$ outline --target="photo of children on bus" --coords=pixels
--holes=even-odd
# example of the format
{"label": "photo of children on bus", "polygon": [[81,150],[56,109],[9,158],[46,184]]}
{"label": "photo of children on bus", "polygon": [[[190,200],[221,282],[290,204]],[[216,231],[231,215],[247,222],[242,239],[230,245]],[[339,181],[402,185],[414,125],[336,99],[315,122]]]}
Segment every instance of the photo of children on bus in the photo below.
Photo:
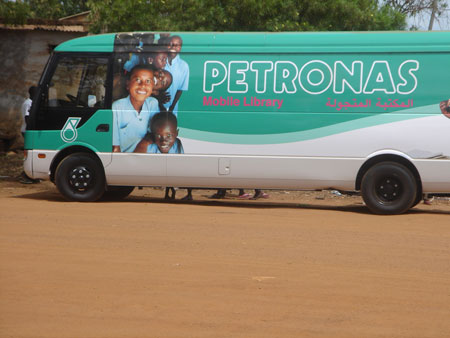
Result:
{"label": "photo of children on bus", "polygon": [[189,82],[189,65],[179,56],[182,46],[182,38],[176,35],[145,33],[122,33],[116,35],[114,48],[115,52],[113,88],[113,143],[112,152],[162,153],[179,154],[184,153],[181,141],[178,137],[177,117],[178,113],[178,106],[183,92],[188,90]]}
{"label": "photo of children on bus", "polygon": [[440,104],[440,109],[443,115],[449,118],[450,118],[450,99],[439,102],[441,103]]}
{"label": "photo of children on bus", "polygon": [[150,133],[139,142],[135,148],[134,152],[145,153],[160,153],[179,154],[183,154],[184,152],[182,144],[178,137],[177,119],[173,113],[165,111],[167,112],[161,112],[153,116],[150,123],[151,127]]}

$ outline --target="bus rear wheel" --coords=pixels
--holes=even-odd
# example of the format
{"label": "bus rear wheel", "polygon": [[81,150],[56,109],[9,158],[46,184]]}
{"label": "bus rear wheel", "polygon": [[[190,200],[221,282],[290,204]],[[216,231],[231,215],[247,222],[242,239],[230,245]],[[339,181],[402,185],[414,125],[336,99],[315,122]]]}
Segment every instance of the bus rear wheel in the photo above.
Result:
{"label": "bus rear wheel", "polygon": [[71,201],[77,201],[86,202],[98,200],[103,194],[105,190],[105,176],[102,166],[95,157],[87,153],[75,153],[68,156],[61,161],[57,167],[55,175],[55,184],[62,195],[67,199]]}
{"label": "bus rear wheel", "polygon": [[414,176],[408,168],[401,164],[394,162],[381,162],[370,168],[365,174],[362,180],[362,190],[361,188],[362,197],[368,208],[374,213],[387,215],[404,213],[411,208],[416,200],[417,192],[417,184]]}

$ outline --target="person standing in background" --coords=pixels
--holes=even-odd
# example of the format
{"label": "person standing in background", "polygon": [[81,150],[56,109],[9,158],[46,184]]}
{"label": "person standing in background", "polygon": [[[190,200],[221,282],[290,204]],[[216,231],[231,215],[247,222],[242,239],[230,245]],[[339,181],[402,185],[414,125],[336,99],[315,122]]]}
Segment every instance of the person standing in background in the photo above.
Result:
{"label": "person standing in background", "polygon": [[[21,111],[22,121],[21,131],[23,138],[25,137],[25,133],[27,124],[28,117],[30,113],[30,109],[32,105],[32,101],[37,91],[37,87],[35,86],[31,86],[28,91],[29,95],[29,96],[23,103],[21,107]],[[20,177],[19,181],[24,184],[31,184],[38,183],[41,181],[38,179],[32,179],[26,175],[27,174],[23,171],[20,176]]]}
{"label": "person standing in background", "polygon": [[37,90],[37,86],[31,86],[28,91],[29,95],[29,96],[23,103],[21,107],[22,120],[21,133],[24,138],[25,134],[27,122],[28,117],[30,112],[29,111],[32,105],[32,100]]}

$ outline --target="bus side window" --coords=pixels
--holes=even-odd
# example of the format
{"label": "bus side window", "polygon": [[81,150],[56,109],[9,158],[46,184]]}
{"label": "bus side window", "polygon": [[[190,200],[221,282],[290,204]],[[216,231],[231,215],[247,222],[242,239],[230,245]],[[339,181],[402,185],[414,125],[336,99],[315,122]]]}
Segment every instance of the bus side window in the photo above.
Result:
{"label": "bus side window", "polygon": [[47,107],[80,107],[103,108],[105,105],[105,86],[107,74],[107,70],[108,58],[72,57],[63,57],[60,58],[49,84],[48,89]]}

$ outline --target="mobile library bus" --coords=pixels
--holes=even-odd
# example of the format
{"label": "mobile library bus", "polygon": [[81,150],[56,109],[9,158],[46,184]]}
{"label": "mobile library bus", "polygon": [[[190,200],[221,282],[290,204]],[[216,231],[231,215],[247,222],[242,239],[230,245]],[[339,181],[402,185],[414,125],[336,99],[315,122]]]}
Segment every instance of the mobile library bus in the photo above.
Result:
{"label": "mobile library bus", "polygon": [[369,210],[379,214],[401,214],[421,201],[423,194],[448,194],[450,190],[450,83],[446,77],[450,65],[450,32],[263,33],[157,33],[139,32],[88,36],[61,43],[52,54],[40,80],[38,93],[33,102],[25,140],[26,157],[24,167],[29,177],[52,180],[67,199],[78,201],[96,201],[105,194],[119,198],[127,196],[135,186],[168,186],[315,190],[334,189],[346,192],[360,192]]}

